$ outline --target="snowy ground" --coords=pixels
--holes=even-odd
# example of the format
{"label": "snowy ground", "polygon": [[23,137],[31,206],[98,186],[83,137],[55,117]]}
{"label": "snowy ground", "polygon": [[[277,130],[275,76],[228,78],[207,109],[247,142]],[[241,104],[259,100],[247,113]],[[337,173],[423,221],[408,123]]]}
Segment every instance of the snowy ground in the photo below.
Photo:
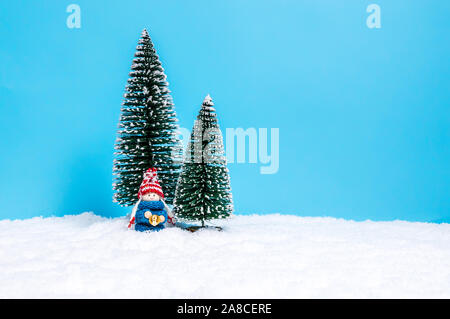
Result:
{"label": "snowy ground", "polygon": [[126,218],[107,219],[88,213],[57,218],[35,218],[22,221],[0,220],[0,298],[37,297],[76,298],[80,297],[157,298],[242,298],[247,297],[266,298],[328,298],[332,297],[405,298],[421,297],[428,298],[450,298],[450,225],[402,222],[357,222],[325,218],[304,218],[293,216],[268,215],[264,216],[236,216],[232,219],[221,223],[226,227],[225,231],[203,230],[193,234],[176,228],[167,229],[158,233],[141,233],[126,230]]}

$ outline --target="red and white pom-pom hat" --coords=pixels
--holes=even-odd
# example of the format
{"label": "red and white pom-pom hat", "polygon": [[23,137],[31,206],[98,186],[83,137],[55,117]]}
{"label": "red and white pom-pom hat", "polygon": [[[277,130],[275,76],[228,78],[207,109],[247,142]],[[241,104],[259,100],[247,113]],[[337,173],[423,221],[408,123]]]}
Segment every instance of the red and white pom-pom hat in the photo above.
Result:
{"label": "red and white pom-pom hat", "polygon": [[155,193],[161,197],[163,200],[164,196],[164,195],[161,187],[158,180],[157,173],[157,169],[155,168],[150,168],[144,173],[144,177],[139,189],[138,196],[139,200],[144,195],[151,192]]}

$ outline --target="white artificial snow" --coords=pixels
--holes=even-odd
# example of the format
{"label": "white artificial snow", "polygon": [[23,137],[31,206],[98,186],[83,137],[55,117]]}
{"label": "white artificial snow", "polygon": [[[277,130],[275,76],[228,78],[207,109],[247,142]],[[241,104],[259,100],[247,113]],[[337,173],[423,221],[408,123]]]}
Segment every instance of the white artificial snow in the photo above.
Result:
{"label": "white artificial snow", "polygon": [[126,229],[127,217],[110,219],[97,216],[90,212],[81,215],[49,218],[34,218],[21,221],[0,220],[0,298],[46,297],[123,298],[310,298],[450,298],[450,225],[404,222],[357,222],[331,218],[307,218],[285,215],[236,216],[232,219],[213,222],[226,228],[221,232],[207,229],[192,233],[176,228],[168,228],[160,232],[142,233]]}

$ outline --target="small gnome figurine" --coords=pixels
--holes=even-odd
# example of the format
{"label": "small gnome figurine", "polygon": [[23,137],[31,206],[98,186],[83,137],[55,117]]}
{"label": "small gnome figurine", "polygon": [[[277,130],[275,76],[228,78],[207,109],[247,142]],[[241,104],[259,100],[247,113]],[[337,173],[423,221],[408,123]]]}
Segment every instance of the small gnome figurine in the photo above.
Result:
{"label": "small gnome figurine", "polygon": [[166,221],[174,225],[173,216],[171,211],[164,201],[164,195],[161,187],[158,181],[156,168],[150,168],[144,173],[144,177],[138,192],[138,203],[134,206],[128,228],[131,228],[132,224],[135,224],[135,230],[140,231],[157,231],[164,229]]}

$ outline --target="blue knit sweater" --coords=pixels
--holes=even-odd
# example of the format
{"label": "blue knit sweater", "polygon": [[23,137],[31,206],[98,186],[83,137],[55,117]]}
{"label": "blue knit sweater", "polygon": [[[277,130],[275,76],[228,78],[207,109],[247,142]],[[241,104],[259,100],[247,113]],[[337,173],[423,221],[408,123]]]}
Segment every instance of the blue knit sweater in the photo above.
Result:
{"label": "blue knit sweater", "polygon": [[[140,231],[158,231],[164,228],[164,224],[166,223],[168,217],[163,205],[162,201],[141,201],[138,206],[135,217],[135,230]],[[146,211],[150,211],[154,215],[164,216],[165,220],[161,223],[155,226],[151,225],[148,218],[147,219],[144,215]]]}

